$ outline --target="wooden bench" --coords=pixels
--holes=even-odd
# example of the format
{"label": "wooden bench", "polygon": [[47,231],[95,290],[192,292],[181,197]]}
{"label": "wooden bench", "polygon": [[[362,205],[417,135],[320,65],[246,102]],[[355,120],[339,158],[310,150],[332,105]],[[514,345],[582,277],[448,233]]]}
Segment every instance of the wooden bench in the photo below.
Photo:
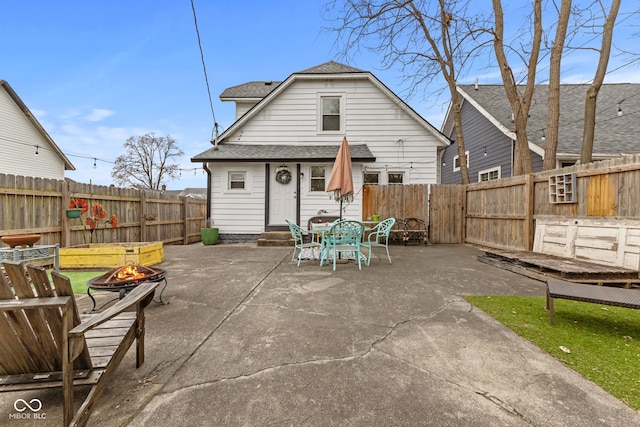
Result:
{"label": "wooden bench", "polygon": [[574,300],[605,305],[618,306],[627,308],[640,309],[640,290],[574,283],[556,279],[547,280],[546,307],[549,311],[550,321],[550,325],[554,325],[554,298]]}

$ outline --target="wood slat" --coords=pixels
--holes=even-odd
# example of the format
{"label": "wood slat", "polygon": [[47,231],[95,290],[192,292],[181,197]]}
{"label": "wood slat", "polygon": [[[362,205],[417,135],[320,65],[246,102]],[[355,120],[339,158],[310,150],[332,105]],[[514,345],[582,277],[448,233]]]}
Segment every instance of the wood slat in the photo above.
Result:
{"label": "wood slat", "polygon": [[[38,311],[32,310],[18,310],[10,313],[6,313],[6,317],[14,334],[13,338],[8,344],[16,347],[16,357],[20,353],[21,363],[30,366],[31,372],[54,371],[56,364],[50,357],[44,357],[44,347],[51,351],[56,351],[55,342],[54,344],[50,335],[48,339],[43,335],[46,335],[46,322]],[[7,284],[11,288],[3,290],[2,295],[6,297],[13,291],[16,298],[33,298],[33,293],[25,278],[20,264],[11,262],[4,262],[3,266],[9,280]],[[41,334],[44,342],[40,342]]]}

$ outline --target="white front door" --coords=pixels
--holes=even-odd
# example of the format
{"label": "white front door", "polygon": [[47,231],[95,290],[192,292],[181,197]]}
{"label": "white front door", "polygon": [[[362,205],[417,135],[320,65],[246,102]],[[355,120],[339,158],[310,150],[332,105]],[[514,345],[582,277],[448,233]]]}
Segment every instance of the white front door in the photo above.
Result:
{"label": "white front door", "polygon": [[295,164],[272,164],[270,170],[270,180],[269,193],[270,197],[269,204],[269,226],[282,225],[286,225],[286,219],[296,222],[296,199],[297,177]]}

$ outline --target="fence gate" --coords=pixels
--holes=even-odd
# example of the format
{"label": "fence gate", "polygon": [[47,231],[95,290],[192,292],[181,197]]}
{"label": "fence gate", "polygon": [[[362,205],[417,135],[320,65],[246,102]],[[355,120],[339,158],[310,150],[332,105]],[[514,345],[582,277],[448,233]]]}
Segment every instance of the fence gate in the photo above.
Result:
{"label": "fence gate", "polygon": [[464,234],[466,203],[466,190],[464,185],[430,185],[429,212],[430,243],[453,244],[464,243]]}

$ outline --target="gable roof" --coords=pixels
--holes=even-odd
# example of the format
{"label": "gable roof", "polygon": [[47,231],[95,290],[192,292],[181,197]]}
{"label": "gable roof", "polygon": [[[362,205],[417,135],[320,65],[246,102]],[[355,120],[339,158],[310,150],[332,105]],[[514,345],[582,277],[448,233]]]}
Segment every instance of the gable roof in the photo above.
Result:
{"label": "gable roof", "polygon": [[[640,142],[637,136],[640,132],[640,122],[637,116],[640,110],[640,84],[622,83],[618,84],[603,84],[597,97],[596,122],[593,157],[609,157],[624,154],[640,152]],[[560,117],[557,156],[580,157],[582,142],[585,97],[590,84],[562,84],[560,90]],[[475,108],[511,139],[515,139],[515,127],[511,119],[511,109],[507,99],[503,85],[477,85],[459,85],[458,90],[466,102],[470,102]],[[530,147],[534,151],[543,154],[546,142],[542,140],[546,128],[548,85],[536,85],[529,116],[527,131]],[[618,105],[622,108],[622,115],[618,116]]]}
{"label": "gable roof", "polygon": [[46,131],[27,107],[10,85],[4,80],[0,80],[0,87],[2,87],[25,116],[30,122],[34,128],[41,136],[46,143],[48,143],[52,150],[62,159],[65,166],[65,170],[75,170],[74,166],[64,154]]}
{"label": "gable roof", "polygon": [[[294,82],[300,80],[326,79],[328,74],[334,79],[349,79],[360,78],[368,80],[426,130],[435,136],[442,145],[449,145],[449,139],[414,110],[371,73],[333,61],[330,61],[292,74],[285,80],[274,87],[250,109],[219,136],[218,140],[220,144],[225,144],[225,138],[234,132],[245,123],[257,114],[276,97]],[[253,94],[257,97],[259,84],[250,83],[233,87],[231,93],[250,93],[254,90]],[[246,95],[245,99],[250,98]]]}

